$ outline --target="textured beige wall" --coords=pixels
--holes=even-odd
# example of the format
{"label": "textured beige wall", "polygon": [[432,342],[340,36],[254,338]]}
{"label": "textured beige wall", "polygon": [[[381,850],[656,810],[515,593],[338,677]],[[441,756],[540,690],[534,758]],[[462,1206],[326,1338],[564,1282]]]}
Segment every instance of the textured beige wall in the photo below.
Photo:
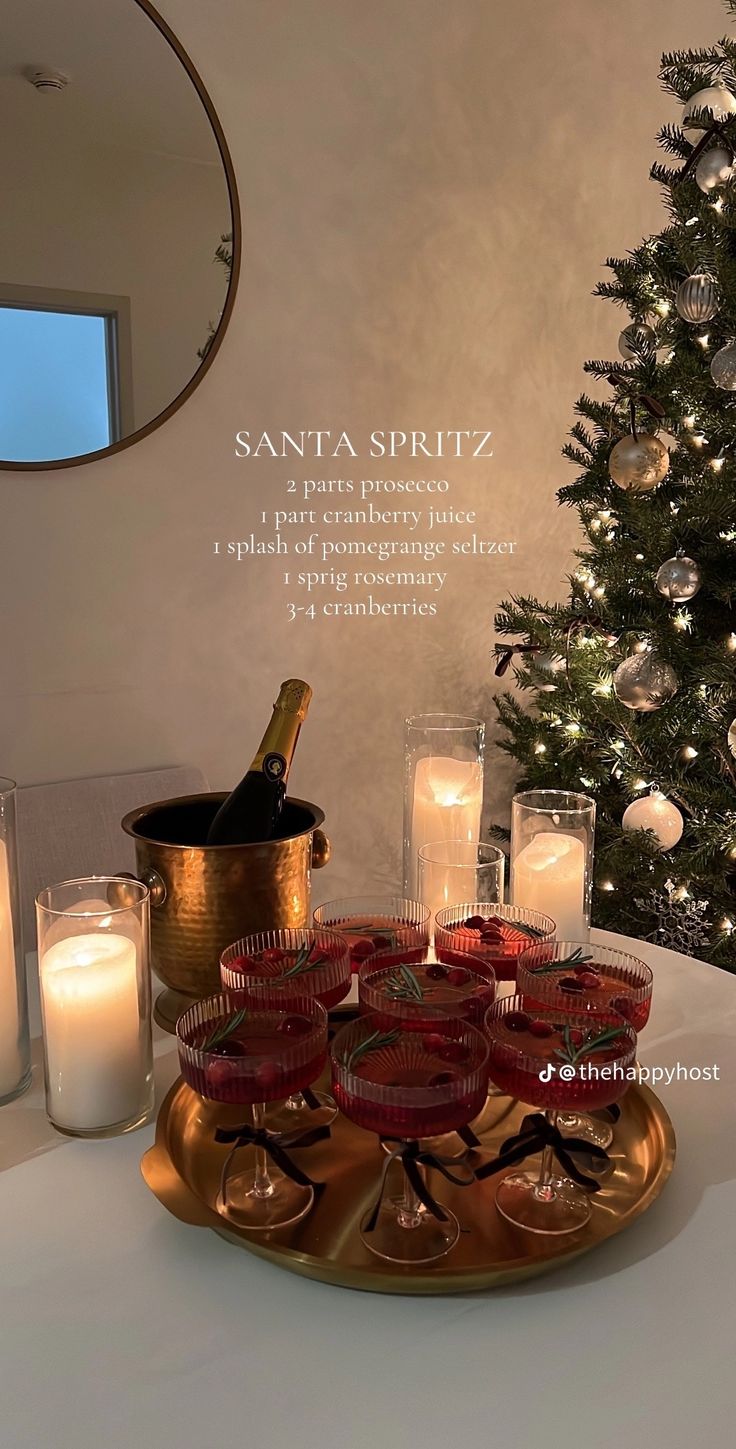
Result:
{"label": "textured beige wall", "polygon": [[[313,681],[316,698],[294,772],[295,789],[324,805],[335,844],[336,861],[319,883],[320,892],[392,881],[399,873],[402,716],[431,707],[491,715],[490,651],[494,607],[510,590],[558,593],[575,537],[574,519],[556,508],[554,490],[569,474],[558,456],[586,356],[613,354],[618,330],[615,311],[590,297],[602,261],[662,224],[658,195],[647,177],[657,125],[677,112],[658,90],[655,73],[662,48],[710,42],[726,27],[719,0],[553,0],[516,0],[209,0],[161,0],[161,9],[189,49],[218,106],[237,167],[244,214],[245,258],[235,317],[215,365],[185,410],[141,446],[95,466],[55,474],[3,475],[3,632],[0,767],[24,783],[192,760],[222,786],[240,773],[279,680],[293,671]],[[467,564],[438,620],[287,623],[282,589],[261,564],[228,566],[210,556],[211,540],[247,535],[261,508],[274,507],[286,466],[238,462],[232,454],[235,428],[405,427],[494,427],[495,455],[491,465],[454,464],[457,501],[484,509],[491,534],[519,539],[515,557]],[[508,791],[509,771],[491,751],[488,798],[499,807]]]}

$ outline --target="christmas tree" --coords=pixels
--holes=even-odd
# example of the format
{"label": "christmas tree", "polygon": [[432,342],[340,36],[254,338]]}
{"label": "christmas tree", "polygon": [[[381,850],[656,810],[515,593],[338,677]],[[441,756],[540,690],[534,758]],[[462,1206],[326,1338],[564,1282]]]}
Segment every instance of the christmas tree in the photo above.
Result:
{"label": "christmas tree", "polygon": [[579,475],[558,493],[559,502],[576,507],[586,536],[564,605],[547,605],[530,596],[504,602],[497,617],[496,675],[514,673],[528,700],[506,690],[497,700],[505,750],[523,766],[518,788],[561,788],[590,794],[598,802],[593,924],[681,949],[736,971],[736,90],[736,42],[725,39],[711,49],[663,56],[662,87],[680,103],[679,124],[666,124],[657,138],[669,161],[651,168],[670,221],[623,258],[606,261],[612,275],[595,292],[621,307],[616,361],[590,361],[584,371],[604,386],[580,398],[565,455]]}

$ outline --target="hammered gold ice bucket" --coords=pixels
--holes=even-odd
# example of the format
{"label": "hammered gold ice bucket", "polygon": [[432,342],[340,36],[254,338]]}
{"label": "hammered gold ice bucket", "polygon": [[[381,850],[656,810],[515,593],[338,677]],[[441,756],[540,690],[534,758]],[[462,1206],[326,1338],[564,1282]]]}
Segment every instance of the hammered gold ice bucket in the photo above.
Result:
{"label": "hammered gold ice bucket", "polygon": [[135,841],[137,876],[150,889],[151,951],[153,968],[168,989],[155,1002],[155,1018],[164,1029],[173,1030],[179,1014],[192,1002],[220,989],[219,958],[225,947],[246,934],[265,929],[306,925],[310,920],[311,870],[325,866],[330,856],[329,840],[320,828],[325,814],[310,802],[287,798],[282,816],[283,837],[259,844],[208,846],[201,844],[226,793],[210,793],[176,798],[136,809],[125,816],[121,827]]}

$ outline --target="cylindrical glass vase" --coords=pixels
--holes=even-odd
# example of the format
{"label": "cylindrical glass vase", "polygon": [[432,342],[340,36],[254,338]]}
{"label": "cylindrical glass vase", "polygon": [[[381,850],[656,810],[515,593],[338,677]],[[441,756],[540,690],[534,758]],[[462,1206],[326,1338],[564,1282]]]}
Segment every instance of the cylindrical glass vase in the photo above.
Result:
{"label": "cylindrical glass vase", "polygon": [[404,812],[404,895],[417,899],[419,848],[433,842],[457,840],[474,841],[479,839],[483,799],[483,774],[485,727],[481,720],[457,715],[436,713],[408,718],[405,723]]}
{"label": "cylindrical glass vase", "polygon": [[39,973],[43,1028],[47,1111],[53,1126],[68,1135],[87,1137],[110,1136],[134,1129],[150,1116],[154,1096],[151,1027],[151,989],[149,955],[149,891],[139,882],[110,877],[92,877],[45,888],[37,898]]}
{"label": "cylindrical glass vase", "polygon": [[437,911],[470,900],[492,904],[502,903],[504,891],[505,855],[499,848],[485,842],[464,840],[434,842],[421,846],[418,853],[418,883],[419,899],[430,909],[432,924]]}
{"label": "cylindrical glass vase", "polygon": [[512,804],[511,848],[511,898],[514,905],[547,914],[555,920],[559,939],[586,940],[589,936],[592,894],[596,802],[586,795],[559,790],[528,790],[514,796]]}
{"label": "cylindrical glass vase", "polygon": [[16,837],[15,784],[12,780],[0,777],[0,1105],[14,1100],[28,1088],[31,1078],[26,979],[21,923],[19,881]]}

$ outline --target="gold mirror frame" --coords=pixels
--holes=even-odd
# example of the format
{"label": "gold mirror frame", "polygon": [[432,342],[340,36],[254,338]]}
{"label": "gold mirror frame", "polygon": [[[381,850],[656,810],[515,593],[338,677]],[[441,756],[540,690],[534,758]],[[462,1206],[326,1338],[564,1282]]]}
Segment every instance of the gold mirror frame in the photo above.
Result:
{"label": "gold mirror frame", "polygon": [[241,265],[242,231],[237,185],[232,160],[222,127],[210,96],[193,62],[167,23],[149,0],[130,0],[142,9],[174,52],[187,74],[199,97],[214,135],[225,175],[229,198],[232,222],[232,267],[224,305],[216,330],[206,354],[188,382],[167,407],[148,422],[125,437],[97,451],[56,460],[26,461],[9,461],[0,458],[0,471],[47,471],[83,465],[118,453],[138,442],[158,428],[179,410],[199,385],[215,358],[232,315]]}

